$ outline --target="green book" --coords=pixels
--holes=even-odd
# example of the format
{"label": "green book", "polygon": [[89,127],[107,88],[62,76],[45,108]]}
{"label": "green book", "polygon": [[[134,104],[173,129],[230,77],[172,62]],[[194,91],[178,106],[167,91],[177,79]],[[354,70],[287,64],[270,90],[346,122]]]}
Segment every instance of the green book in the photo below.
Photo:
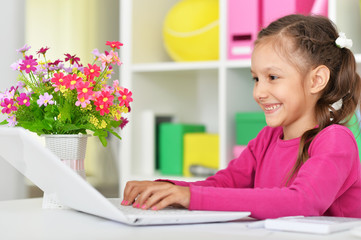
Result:
{"label": "green book", "polygon": [[159,156],[160,172],[165,175],[183,175],[183,138],[184,134],[188,133],[201,132],[205,132],[205,126],[200,124],[184,124],[166,123],[162,123],[159,127]]}
{"label": "green book", "polygon": [[239,145],[247,145],[249,141],[255,138],[258,134],[267,124],[265,118],[265,116],[263,112],[238,112],[240,113],[236,113],[235,117],[236,125],[236,144]]}
{"label": "green book", "polygon": [[352,131],[356,140],[359,152],[360,160],[361,158],[361,137],[360,120],[357,115],[356,113],[351,119],[348,124],[348,128]]}

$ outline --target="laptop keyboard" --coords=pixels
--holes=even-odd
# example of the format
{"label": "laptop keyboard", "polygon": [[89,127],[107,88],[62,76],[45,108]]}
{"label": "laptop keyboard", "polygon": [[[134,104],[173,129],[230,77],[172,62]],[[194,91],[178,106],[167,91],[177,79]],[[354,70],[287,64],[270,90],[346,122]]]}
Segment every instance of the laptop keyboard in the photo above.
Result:
{"label": "laptop keyboard", "polygon": [[187,209],[178,208],[174,207],[169,207],[159,210],[156,211],[152,210],[146,210],[135,208],[132,206],[125,206],[120,204],[121,201],[118,199],[107,199],[125,214],[128,215],[152,215],[163,214],[161,215],[167,214],[171,215],[178,214],[176,215],[183,214],[194,214],[198,212],[201,213],[201,211],[190,211]]}

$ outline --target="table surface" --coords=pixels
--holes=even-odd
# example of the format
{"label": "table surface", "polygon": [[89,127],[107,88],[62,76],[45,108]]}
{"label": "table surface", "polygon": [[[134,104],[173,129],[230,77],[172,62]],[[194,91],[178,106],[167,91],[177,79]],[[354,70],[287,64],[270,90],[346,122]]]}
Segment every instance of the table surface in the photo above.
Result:
{"label": "table surface", "polygon": [[26,199],[7,201],[0,201],[0,239],[35,239],[39,240],[44,239],[78,239],[135,239],[139,240],[144,239],[150,240],[169,239],[176,240],[205,239],[209,240],[226,238],[228,240],[239,239],[275,239],[280,240],[285,239],[289,240],[296,239],[324,239],[330,240],[335,239],[339,240],[356,239],[361,239],[355,236],[349,231],[340,232],[327,235],[320,235],[286,232],[271,231],[261,228],[248,228],[246,221],[239,222],[198,224],[162,226],[130,226],[72,210],[42,209],[42,198]]}

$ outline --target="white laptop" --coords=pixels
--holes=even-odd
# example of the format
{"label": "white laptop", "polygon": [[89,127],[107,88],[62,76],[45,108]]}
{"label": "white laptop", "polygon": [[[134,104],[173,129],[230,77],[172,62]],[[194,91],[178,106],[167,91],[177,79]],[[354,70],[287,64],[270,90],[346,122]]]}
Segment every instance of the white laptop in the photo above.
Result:
{"label": "white laptop", "polygon": [[244,218],[250,215],[250,212],[199,211],[190,211],[186,209],[178,209],[170,208],[157,211],[136,209],[131,206],[124,206],[120,205],[120,198],[116,201],[111,201],[106,198],[81,177],[77,173],[61,162],[59,158],[48,149],[30,132],[21,128],[15,127],[0,127],[0,159],[4,159],[8,162],[42,190],[49,194],[55,193],[62,204],[80,212],[94,215],[115,221],[131,225],[149,225],[172,224],[200,223],[213,222],[220,222],[236,220]]}

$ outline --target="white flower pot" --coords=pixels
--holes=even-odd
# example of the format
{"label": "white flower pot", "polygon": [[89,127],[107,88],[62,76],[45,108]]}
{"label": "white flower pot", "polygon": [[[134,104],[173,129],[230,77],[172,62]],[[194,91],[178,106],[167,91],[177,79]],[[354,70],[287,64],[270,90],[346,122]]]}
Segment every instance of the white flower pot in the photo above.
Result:
{"label": "white flower pot", "polygon": [[[49,149],[62,160],[61,161],[75,171],[82,177],[86,180],[86,175],[84,167],[84,163],[86,151],[87,141],[89,135],[77,134],[62,135],[54,134],[49,135],[43,135],[45,139],[45,146]],[[66,208],[66,206],[62,205],[55,193],[48,193],[44,192],[43,201],[43,208]],[[58,180],[61,181],[61,179]]]}

